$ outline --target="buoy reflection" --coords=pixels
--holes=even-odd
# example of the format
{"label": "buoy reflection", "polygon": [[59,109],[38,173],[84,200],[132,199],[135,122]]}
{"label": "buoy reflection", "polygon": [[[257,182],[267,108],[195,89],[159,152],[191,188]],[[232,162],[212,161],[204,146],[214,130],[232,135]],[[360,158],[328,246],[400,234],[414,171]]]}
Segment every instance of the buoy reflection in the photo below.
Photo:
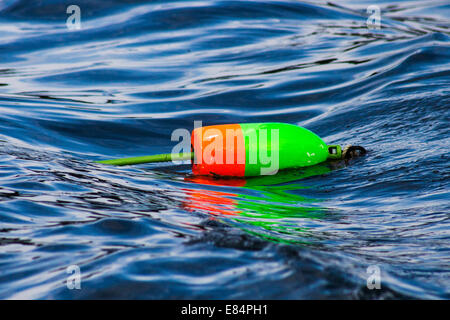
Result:
{"label": "buoy reflection", "polygon": [[[329,214],[328,210],[320,205],[323,200],[309,197],[301,194],[308,194],[308,188],[301,180],[313,176],[328,174],[332,169],[327,165],[318,165],[301,169],[281,172],[276,175],[242,179],[223,179],[206,176],[186,176],[185,181],[197,184],[199,188],[183,188],[187,196],[183,204],[184,210],[207,213],[217,218],[223,217],[236,223],[241,229],[269,240],[278,242],[299,243],[306,243],[305,239],[312,231],[306,222],[320,219]],[[202,188],[201,185],[222,187],[226,187],[226,191],[211,190],[211,188]]]}

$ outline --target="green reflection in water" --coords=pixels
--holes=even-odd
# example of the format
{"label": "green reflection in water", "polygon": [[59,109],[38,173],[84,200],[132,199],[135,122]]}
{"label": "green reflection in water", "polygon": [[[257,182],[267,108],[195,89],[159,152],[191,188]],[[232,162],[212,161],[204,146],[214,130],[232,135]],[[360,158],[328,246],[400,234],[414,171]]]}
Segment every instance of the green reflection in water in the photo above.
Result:
{"label": "green reflection in water", "polygon": [[208,177],[190,177],[185,180],[199,184],[214,186],[234,187],[232,192],[228,192],[203,189],[186,189],[188,196],[185,208],[192,211],[199,210],[213,215],[223,221],[234,221],[233,225],[248,233],[274,242],[303,244],[310,243],[311,238],[314,234],[314,230],[310,227],[305,226],[309,222],[323,218],[329,213],[327,209],[319,205],[322,200],[299,195],[295,191],[312,189],[299,182],[309,177],[327,174],[332,170],[330,166],[322,164],[298,170],[284,171],[272,176],[266,176],[244,179],[220,179]]}

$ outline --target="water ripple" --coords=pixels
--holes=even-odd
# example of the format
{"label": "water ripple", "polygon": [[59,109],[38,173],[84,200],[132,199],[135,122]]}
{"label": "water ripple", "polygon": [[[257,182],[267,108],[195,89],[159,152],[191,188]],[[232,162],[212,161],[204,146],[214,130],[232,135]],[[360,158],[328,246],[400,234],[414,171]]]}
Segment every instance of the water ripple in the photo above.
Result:
{"label": "water ripple", "polygon": [[[38,2],[11,0],[0,3],[0,281],[0,299],[32,298],[47,299],[74,298],[202,298],[268,299],[329,298],[352,299],[449,298],[450,236],[448,177],[450,32],[449,5],[441,1],[396,1],[380,3],[382,29],[367,29],[367,8],[373,1],[306,2],[292,1],[78,1],[82,16],[82,30],[70,31],[66,28],[66,4],[60,1]],[[242,188],[242,182],[191,176],[189,166],[158,165],[115,168],[94,164],[93,159],[170,152],[174,144],[169,138],[176,128],[192,129],[194,120],[202,120],[204,124],[274,121],[303,125],[317,133],[328,143],[364,145],[370,152],[364,159],[333,165],[323,165],[270,177],[248,179]],[[371,291],[366,288],[367,266],[378,265],[382,270],[382,290]],[[81,266],[82,290],[68,290],[65,284],[68,265]]]}

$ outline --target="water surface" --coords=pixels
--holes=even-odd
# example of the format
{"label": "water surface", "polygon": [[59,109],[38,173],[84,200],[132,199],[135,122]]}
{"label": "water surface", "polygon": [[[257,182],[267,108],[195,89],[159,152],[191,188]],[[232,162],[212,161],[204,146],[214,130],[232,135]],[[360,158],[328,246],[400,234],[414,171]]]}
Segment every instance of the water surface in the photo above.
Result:
{"label": "water surface", "polygon": [[[143,1],[40,1],[8,0],[0,5],[0,299],[82,299],[101,298],[150,299],[199,298],[227,299],[396,298],[450,298],[449,142],[450,70],[450,6],[447,1],[376,1],[381,10],[381,29],[368,29],[366,8],[374,1]],[[347,164],[325,165],[239,183],[191,177],[188,166],[146,165],[119,168],[96,164],[93,160],[170,152],[175,143],[169,140],[175,128],[192,129],[194,119],[208,124],[275,121],[301,125],[317,133],[329,144],[359,144],[370,150],[367,156]],[[82,276],[81,291],[66,288],[67,266],[79,265]],[[75,3],[81,8],[81,30],[68,30],[66,7]],[[367,267],[375,265],[381,269],[381,290],[367,290]]]}

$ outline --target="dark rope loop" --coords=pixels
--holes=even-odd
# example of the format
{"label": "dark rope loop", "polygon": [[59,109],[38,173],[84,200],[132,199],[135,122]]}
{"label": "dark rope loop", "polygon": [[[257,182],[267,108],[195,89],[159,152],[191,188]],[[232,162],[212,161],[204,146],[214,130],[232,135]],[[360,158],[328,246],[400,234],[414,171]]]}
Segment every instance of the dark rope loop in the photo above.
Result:
{"label": "dark rope loop", "polygon": [[342,153],[342,159],[348,160],[353,158],[366,155],[367,153],[366,149],[360,146],[355,146],[349,145],[345,147]]}

